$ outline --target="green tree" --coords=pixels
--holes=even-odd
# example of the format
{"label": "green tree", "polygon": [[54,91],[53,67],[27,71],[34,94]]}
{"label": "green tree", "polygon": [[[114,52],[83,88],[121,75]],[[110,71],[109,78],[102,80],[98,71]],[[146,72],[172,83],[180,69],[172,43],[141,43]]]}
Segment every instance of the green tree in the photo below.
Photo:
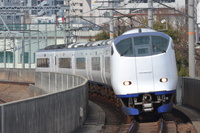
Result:
{"label": "green tree", "polygon": [[109,39],[109,32],[105,31],[102,31],[102,32],[96,35],[95,38],[96,41],[100,40],[104,40]]}

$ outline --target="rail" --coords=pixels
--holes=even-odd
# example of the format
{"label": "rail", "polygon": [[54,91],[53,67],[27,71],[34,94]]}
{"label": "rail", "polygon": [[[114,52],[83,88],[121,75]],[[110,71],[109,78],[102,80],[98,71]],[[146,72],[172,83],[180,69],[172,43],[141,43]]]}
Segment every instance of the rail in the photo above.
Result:
{"label": "rail", "polygon": [[129,129],[128,133],[134,133],[149,132],[165,133],[177,133],[176,124],[172,121],[165,121],[161,118],[160,117],[159,121],[155,122],[151,122],[141,123],[134,121],[131,125]]}

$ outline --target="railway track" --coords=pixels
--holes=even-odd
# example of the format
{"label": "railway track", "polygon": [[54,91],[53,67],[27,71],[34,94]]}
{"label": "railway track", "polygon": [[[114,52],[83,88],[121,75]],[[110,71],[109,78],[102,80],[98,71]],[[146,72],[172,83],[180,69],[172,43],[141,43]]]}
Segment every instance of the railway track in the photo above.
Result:
{"label": "railway track", "polygon": [[128,132],[129,133],[177,133],[177,128],[175,123],[173,122],[175,121],[165,121],[161,118],[160,120],[156,122],[140,123],[139,123],[135,121],[131,126]]}
{"label": "railway track", "polygon": [[[120,109],[120,104],[119,102],[114,95],[111,88],[100,85],[100,86],[96,84],[90,84],[89,91],[91,93],[89,93],[93,100],[99,99],[96,103],[100,106],[102,107],[102,103],[107,105],[105,107],[103,104],[103,110],[105,110],[106,114],[106,119],[107,121],[105,125],[99,133],[151,133],[186,133],[188,132],[193,133],[197,133],[194,127],[191,123],[189,119],[181,112],[175,109],[171,109],[173,110],[169,113],[166,113],[162,115],[157,115],[152,117],[151,114],[146,115],[142,116],[138,116],[138,117],[142,117],[140,122],[137,118],[126,116],[121,114]],[[109,104],[112,103],[112,106]],[[130,121],[134,121],[133,123]]]}

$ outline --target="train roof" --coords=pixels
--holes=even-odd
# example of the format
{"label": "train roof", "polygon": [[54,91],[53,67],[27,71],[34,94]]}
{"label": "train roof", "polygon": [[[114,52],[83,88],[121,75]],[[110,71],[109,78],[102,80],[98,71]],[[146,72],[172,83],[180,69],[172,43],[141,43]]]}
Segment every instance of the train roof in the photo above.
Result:
{"label": "train roof", "polygon": [[[93,47],[98,46],[109,45],[115,40],[113,39],[107,39],[109,40],[104,40],[89,42],[81,42],[66,44],[52,45],[48,46],[43,49],[40,50],[47,50],[62,49],[76,48],[85,47]],[[137,33],[154,32],[158,32],[152,29],[144,28],[138,28],[140,29],[136,29],[130,30],[122,34],[125,35]]]}
{"label": "train roof", "polygon": [[124,35],[129,34],[139,33],[146,32],[157,32],[157,31],[152,29],[146,28],[140,28],[138,29],[133,29],[126,32],[122,34]]}
{"label": "train roof", "polygon": [[66,44],[52,45],[48,46],[43,49],[40,50],[46,50],[61,49],[66,49],[73,48],[88,47],[93,47],[98,46],[109,45],[115,40],[111,39],[107,39],[109,40],[104,40],[89,42],[82,42],[74,43]]}

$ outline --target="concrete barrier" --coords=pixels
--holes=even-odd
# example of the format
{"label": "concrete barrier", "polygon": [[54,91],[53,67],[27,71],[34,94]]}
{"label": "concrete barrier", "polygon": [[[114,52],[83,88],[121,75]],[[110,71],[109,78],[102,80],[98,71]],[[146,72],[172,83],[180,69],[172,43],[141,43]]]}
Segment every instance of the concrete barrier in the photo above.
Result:
{"label": "concrete barrier", "polygon": [[6,80],[13,81],[24,82],[28,81],[26,82],[35,82],[35,69],[13,69],[5,68],[1,68],[0,71],[0,80]]}
{"label": "concrete barrier", "polygon": [[[0,133],[61,133],[70,133],[74,132],[83,125],[86,119],[86,116],[88,104],[88,84],[86,78],[76,76],[56,73],[35,73],[35,86],[31,85],[31,90],[37,90],[34,92],[45,94],[40,96],[19,101],[12,102],[3,104],[0,105]],[[1,71],[6,78],[10,80],[11,79],[13,80],[17,78],[9,78],[9,71]],[[10,73],[16,73],[16,71],[11,71]],[[41,92],[40,87],[43,87],[43,89]],[[30,72],[25,72],[28,74]],[[3,79],[3,77],[0,78]]]}
{"label": "concrete barrier", "polygon": [[199,79],[189,78],[181,78],[179,82],[179,85],[177,89],[177,101],[179,104],[189,106],[196,109],[200,110],[200,103],[199,105],[200,97],[200,81]]}
{"label": "concrete barrier", "polygon": [[36,72],[35,75],[35,85],[39,88],[40,88],[47,93],[51,93],[64,90],[73,88],[79,85],[83,82],[84,82],[85,78],[72,75],[63,74],[59,73],[55,73],[41,72]]}

